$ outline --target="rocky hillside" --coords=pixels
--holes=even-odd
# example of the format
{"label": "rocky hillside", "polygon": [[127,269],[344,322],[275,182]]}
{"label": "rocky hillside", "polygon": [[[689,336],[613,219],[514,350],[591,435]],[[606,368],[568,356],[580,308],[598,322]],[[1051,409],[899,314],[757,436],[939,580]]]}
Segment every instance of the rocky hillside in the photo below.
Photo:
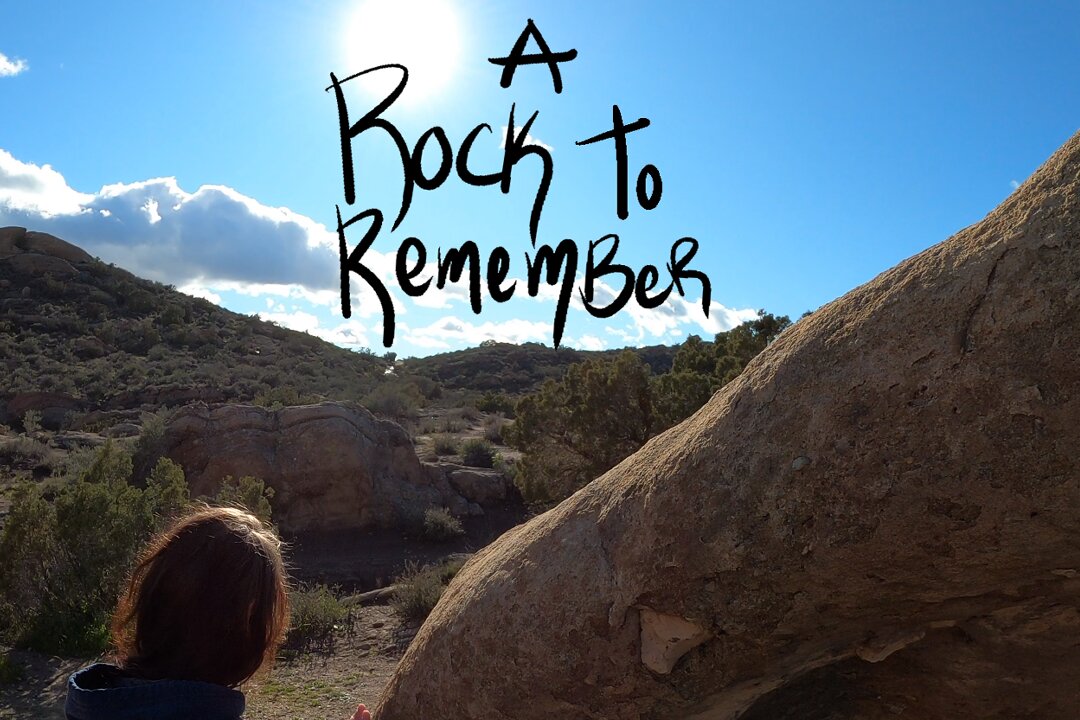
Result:
{"label": "rocky hillside", "polygon": [[261,396],[284,401],[321,398],[359,400],[381,378],[387,362],[375,356],[347,351],[310,335],[285,329],[252,317],[240,315],[94,259],[78,247],[46,234],[12,227],[0,229],[0,386],[0,423],[19,424],[27,409],[42,412],[42,425],[50,430],[79,420],[91,412],[180,405],[189,401],[250,401]]}
{"label": "rocky hillside", "polygon": [[[561,379],[570,365],[597,357],[614,358],[621,350],[599,351],[582,351],[569,348],[554,348],[535,343],[514,344],[508,343],[487,342],[478,347],[407,360],[403,365],[408,371],[431,379],[448,389],[501,392],[514,395],[536,391],[546,379]],[[658,375],[669,371],[679,346],[659,346],[632,348],[650,368],[653,375]]]}

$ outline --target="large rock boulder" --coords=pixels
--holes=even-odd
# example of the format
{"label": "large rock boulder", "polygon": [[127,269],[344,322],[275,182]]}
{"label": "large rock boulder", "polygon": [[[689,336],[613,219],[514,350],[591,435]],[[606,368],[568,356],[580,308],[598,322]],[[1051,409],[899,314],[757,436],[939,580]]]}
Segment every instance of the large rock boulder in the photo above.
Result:
{"label": "large rock boulder", "polygon": [[285,531],[393,526],[415,521],[427,508],[445,506],[461,514],[468,513],[468,502],[451,488],[442,473],[433,473],[421,465],[409,437],[398,424],[378,419],[362,407],[339,403],[287,407],[276,411],[254,406],[193,404],[177,410],[167,425],[162,447],[165,455],[183,466],[193,495],[215,495],[224,476],[255,476],[274,489],[273,507],[275,521]]}
{"label": "large rock boulder", "polygon": [[465,565],[408,649],[373,715],[381,720],[445,717],[480,720],[695,718],[704,720],[800,718],[1074,718],[1080,705],[1080,244],[1080,134],[983,221],[914,257],[795,324],[693,417],[662,435],[553,510],[506,534]]}
{"label": "large rock boulder", "polygon": [[[74,274],[74,266],[93,262],[93,257],[79,247],[46,233],[27,230],[21,227],[10,226],[0,228],[0,260],[8,260],[14,262],[36,262],[40,264],[44,272],[60,270],[68,274]],[[25,260],[25,255],[38,256],[38,260]],[[61,264],[50,261],[61,261]]]}

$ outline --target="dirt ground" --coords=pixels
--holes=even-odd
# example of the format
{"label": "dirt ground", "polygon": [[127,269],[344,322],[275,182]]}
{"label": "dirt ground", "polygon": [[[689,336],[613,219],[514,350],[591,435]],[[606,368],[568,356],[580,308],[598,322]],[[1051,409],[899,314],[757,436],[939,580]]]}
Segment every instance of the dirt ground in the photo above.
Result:
{"label": "dirt ground", "polygon": [[246,717],[253,720],[348,720],[360,701],[372,707],[381,693],[418,627],[403,625],[387,605],[358,608],[352,629],[343,631],[336,636],[332,653],[305,655],[290,661],[278,661],[266,677],[257,679],[244,688],[248,706]]}

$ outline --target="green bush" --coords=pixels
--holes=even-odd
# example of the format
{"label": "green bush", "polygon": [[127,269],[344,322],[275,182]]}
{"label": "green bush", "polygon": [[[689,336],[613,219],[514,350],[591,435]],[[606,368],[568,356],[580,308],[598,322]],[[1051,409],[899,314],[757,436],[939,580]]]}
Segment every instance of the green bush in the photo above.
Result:
{"label": "green bush", "polygon": [[160,457],[147,479],[146,492],[149,502],[154,510],[156,525],[161,528],[180,515],[190,504],[190,493],[182,467],[168,458]]}
{"label": "green bush", "polygon": [[513,417],[515,402],[512,398],[505,393],[501,392],[486,391],[476,403],[476,408],[482,412],[501,413],[508,417]]}
{"label": "green bush", "polygon": [[24,414],[22,421],[25,434],[31,435],[37,432],[41,429],[41,413],[36,410],[27,410]]}
{"label": "green bush", "polygon": [[320,584],[310,587],[295,588],[290,594],[290,623],[285,643],[286,648],[291,651],[301,653],[320,651],[328,652],[332,650],[334,631],[349,619],[349,611],[334,592],[325,585]]}
{"label": "green bush", "polygon": [[51,453],[47,444],[35,438],[24,436],[17,436],[0,442],[0,458],[4,458],[9,462],[39,463],[50,457]]}
{"label": "green bush", "polygon": [[144,414],[141,423],[141,430],[135,445],[133,456],[133,464],[137,469],[153,467],[164,451],[164,438],[167,422],[168,411],[162,409],[157,412]]}
{"label": "green bush", "polygon": [[490,442],[483,439],[475,438],[467,441],[463,445],[461,453],[463,462],[466,466],[485,468],[492,468],[494,460],[494,449]]}
{"label": "green bush", "polygon": [[440,542],[452,540],[465,534],[464,528],[460,520],[455,517],[445,508],[430,508],[424,512],[423,535],[425,539]]}
{"label": "green bush", "polygon": [[231,476],[225,476],[214,500],[216,504],[243,508],[250,512],[266,525],[270,525],[272,512],[270,501],[275,493],[273,488],[265,486],[264,481],[250,476],[244,476],[236,480]]}
{"label": "green bush", "polygon": [[0,639],[47,652],[84,656],[99,654],[105,649],[108,637],[106,624],[135,557],[155,527],[155,519],[187,491],[178,486],[184,479],[162,462],[155,470],[154,480],[145,490],[131,485],[132,457],[110,441],[105,443],[57,493],[54,501],[48,502],[40,485],[24,484],[16,488],[0,540]]}
{"label": "green bush", "polygon": [[319,402],[319,398],[312,394],[302,394],[294,387],[290,385],[280,385],[267,391],[258,393],[254,398],[254,404],[273,410],[280,409],[284,407],[313,404]]}
{"label": "green bush", "polygon": [[456,455],[459,451],[459,443],[454,437],[448,434],[438,434],[433,437],[433,448],[435,453],[440,456],[449,455]]}
{"label": "green bush", "polygon": [[402,617],[409,620],[422,621],[436,605],[446,587],[464,564],[459,561],[452,561],[436,566],[421,567],[411,562],[407,563],[405,571],[398,579],[391,603],[392,608]]}
{"label": "green bush", "polygon": [[395,419],[415,418],[423,398],[415,385],[397,380],[387,380],[366,395],[362,401],[363,405],[374,414]]}

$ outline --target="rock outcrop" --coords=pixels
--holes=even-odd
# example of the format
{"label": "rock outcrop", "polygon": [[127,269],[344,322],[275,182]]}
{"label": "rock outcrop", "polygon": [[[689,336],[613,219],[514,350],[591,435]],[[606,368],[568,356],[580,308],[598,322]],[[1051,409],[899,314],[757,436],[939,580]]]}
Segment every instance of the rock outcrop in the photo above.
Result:
{"label": "rock outcrop", "polygon": [[[0,229],[0,260],[15,261],[16,256],[40,256],[45,259],[38,261],[47,273],[49,267],[57,268],[67,273],[75,272],[72,267],[95,260],[83,249],[46,232],[39,232],[23,228],[9,227]],[[63,266],[53,261],[64,262]],[[25,261],[32,263],[36,261],[31,259]]]}
{"label": "rock outcrop", "polygon": [[271,410],[255,406],[194,404],[181,408],[169,419],[162,446],[163,454],[183,466],[193,495],[215,495],[224,476],[255,476],[274,489],[273,509],[276,523],[285,531],[398,526],[415,522],[427,508],[444,507],[461,516],[483,512],[477,503],[487,502],[494,491],[480,488],[478,498],[451,485],[451,470],[421,463],[406,432],[398,424],[377,418],[361,406],[330,402]]}
{"label": "rock outcrop", "polygon": [[406,653],[373,715],[381,720],[418,720],[449,715],[464,720],[529,720],[552,717],[641,719],[916,718],[1074,718],[1080,705],[1080,232],[1080,134],[984,220],[898,266],[795,324],[693,417],[662,435],[553,510],[506,534],[471,560],[450,586]]}
{"label": "rock outcrop", "polygon": [[82,410],[86,402],[63,393],[41,391],[7,394],[0,394],[0,423],[21,425],[25,415],[29,410],[40,414],[40,423],[43,428],[50,430],[59,430],[64,426],[68,419]]}

